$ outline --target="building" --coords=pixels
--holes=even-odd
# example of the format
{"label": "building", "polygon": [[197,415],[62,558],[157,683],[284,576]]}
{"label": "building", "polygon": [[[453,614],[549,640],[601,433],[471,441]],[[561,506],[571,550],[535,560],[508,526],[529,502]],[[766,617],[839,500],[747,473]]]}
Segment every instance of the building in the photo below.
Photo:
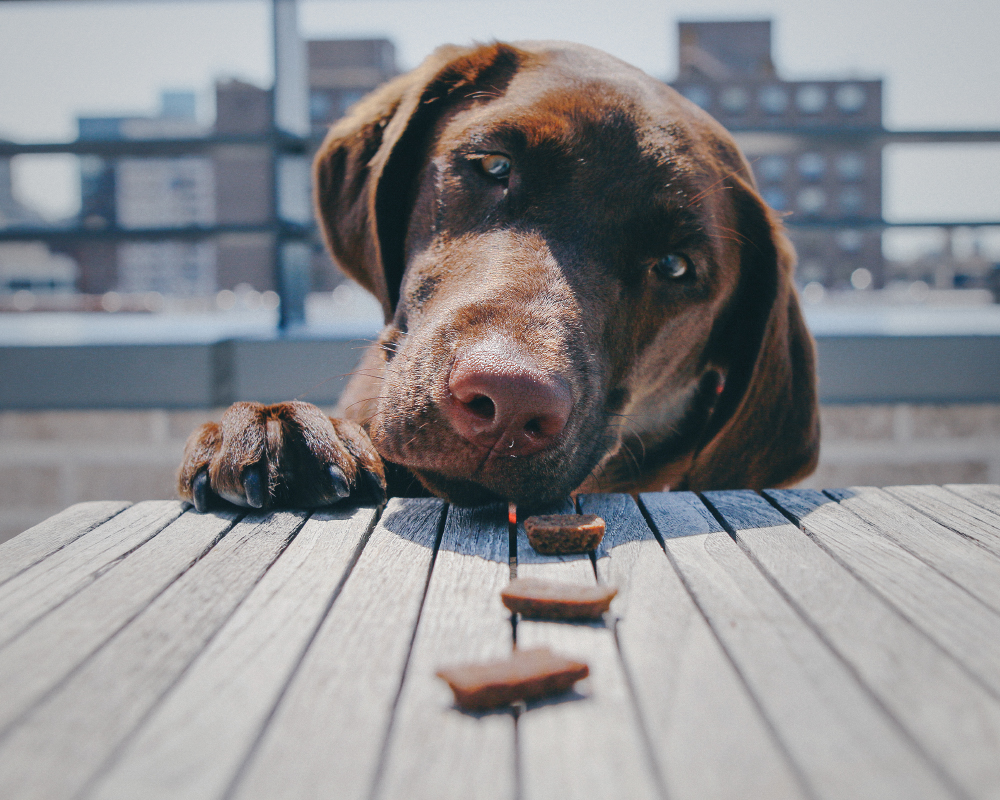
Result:
{"label": "building", "polygon": [[[215,180],[215,216],[218,224],[229,225],[267,224],[271,219],[274,199],[272,155],[268,146],[248,144],[218,146],[212,150]],[[241,284],[248,285],[259,291],[275,289],[275,251],[272,234],[266,232],[225,234],[215,238],[217,289],[232,289]],[[270,132],[272,124],[271,91],[239,80],[228,80],[216,84],[216,115],[215,134],[222,136],[261,135]]]}
{"label": "building", "polygon": [[[307,41],[307,50],[311,133],[316,147],[330,125],[342,116],[350,106],[379,85],[397,74],[394,44],[384,39]],[[214,149],[216,193],[216,218],[219,224],[249,224],[265,222],[270,218],[274,201],[273,176],[268,149],[252,145],[228,145]],[[259,290],[274,289],[274,248],[270,234],[247,234],[220,235],[217,240],[217,279],[219,288],[231,288],[240,283],[249,284]],[[270,91],[239,81],[230,81],[216,85],[216,133],[222,135],[264,134],[271,128],[272,112]],[[329,291],[344,278],[318,241],[314,245],[311,286],[314,291]]]}
{"label": "building", "polygon": [[385,39],[363,39],[359,40],[319,40],[307,42],[310,117],[313,134],[322,135],[331,123],[343,116],[348,108],[373,89],[398,74],[393,43]]}
{"label": "building", "polygon": [[[48,246],[41,242],[0,242],[0,296],[21,292],[30,292],[34,294],[65,294],[74,291],[77,274],[77,263],[66,254],[52,252]],[[0,229],[14,227],[45,227],[48,223],[39,213],[21,203],[14,195],[12,177],[11,158],[0,158]]]}
{"label": "building", "polygon": [[[215,224],[215,190],[213,164],[206,156],[189,155],[170,157],[123,157],[112,160],[96,156],[81,157],[81,224],[96,229],[116,226],[124,230],[196,225],[205,226]],[[87,293],[101,293],[112,290],[131,293],[154,292],[175,296],[208,295],[216,290],[214,242],[126,241],[117,243],[91,242],[79,244],[77,254],[81,267],[80,290]],[[78,119],[80,141],[203,137],[207,131],[195,119],[195,94],[188,92],[163,92],[160,115],[153,117],[82,117]]]}
{"label": "building", "polygon": [[[861,223],[882,220],[881,146],[857,132],[882,130],[882,83],[878,80],[828,80],[786,81],[777,74],[772,58],[770,21],[735,21],[727,22],[679,22],[679,71],[673,86],[732,131],[752,165],[762,196],[775,210],[788,214],[790,221],[814,222],[814,227],[793,228],[791,234],[799,255],[798,280],[802,285],[815,281],[832,288],[884,284],[884,266],[880,232]],[[836,136],[805,136],[796,134],[811,128],[840,133]]]}
{"label": "building", "polygon": [[[342,117],[351,106],[375,88],[398,74],[393,43],[385,39],[336,39],[307,41],[307,55],[309,90],[309,108],[311,132],[317,145],[333,122]],[[317,242],[313,249],[312,270],[312,287],[314,291],[330,291],[345,278],[333,263],[325,249]]]}
{"label": "building", "polygon": [[[81,223],[89,228],[120,227],[124,229],[194,225],[267,225],[272,219],[275,199],[273,158],[268,144],[240,143],[214,146],[210,156],[106,159],[94,156],[81,157]],[[89,242],[78,245],[75,252],[81,264],[79,290],[88,293],[158,291],[165,295],[194,296],[247,285],[259,291],[275,289],[275,247],[271,232],[241,232],[223,234],[208,242]],[[331,123],[342,116],[348,107],[396,73],[394,45],[386,39],[307,41],[311,129],[316,145]],[[111,140],[205,136],[210,132],[196,125],[193,93],[164,93],[160,115],[153,117],[80,117],[78,134],[81,140]],[[216,84],[216,136],[266,136],[272,129],[272,91],[238,80],[226,80]],[[342,278],[317,240],[314,250],[312,289],[331,290]],[[308,174],[304,166],[295,176],[298,181]]]}

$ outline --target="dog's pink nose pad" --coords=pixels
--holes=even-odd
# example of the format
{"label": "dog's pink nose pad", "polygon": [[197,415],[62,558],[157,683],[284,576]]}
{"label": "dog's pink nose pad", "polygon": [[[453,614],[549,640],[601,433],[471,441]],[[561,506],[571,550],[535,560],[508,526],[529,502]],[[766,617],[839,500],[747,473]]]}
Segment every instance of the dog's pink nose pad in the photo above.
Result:
{"label": "dog's pink nose pad", "polygon": [[448,382],[453,402],[447,404],[446,414],[461,437],[478,444],[495,448],[500,452],[516,456],[526,455],[542,450],[554,441],[564,429],[572,409],[572,395],[564,381],[557,376],[546,374],[534,365],[507,354],[485,349],[475,349],[459,355],[453,365]]}

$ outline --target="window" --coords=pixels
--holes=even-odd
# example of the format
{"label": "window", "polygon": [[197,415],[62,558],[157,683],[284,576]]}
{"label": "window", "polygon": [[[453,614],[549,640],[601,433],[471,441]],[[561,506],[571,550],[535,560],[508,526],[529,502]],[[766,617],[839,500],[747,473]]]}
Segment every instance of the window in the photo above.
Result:
{"label": "window", "polygon": [[749,104],[749,94],[744,88],[736,86],[732,86],[724,89],[720,95],[720,104],[725,111],[736,114],[744,112]]}
{"label": "window", "polygon": [[766,203],[773,209],[777,211],[782,211],[786,210],[788,202],[786,193],[782,190],[774,187],[768,187],[762,191],[762,196]]}
{"label": "window", "polygon": [[693,85],[681,88],[681,92],[687,99],[704,109],[708,109],[711,104],[711,93],[707,88],[699,85]]}
{"label": "window", "polygon": [[860,189],[853,187],[844,188],[839,194],[838,199],[838,205],[840,209],[845,215],[854,216],[861,214],[864,206],[864,196]]}
{"label": "window", "polygon": [[841,180],[850,182],[859,181],[864,177],[866,164],[864,156],[860,153],[856,152],[846,152],[837,156],[835,168],[838,176]]}
{"label": "window", "polygon": [[800,112],[807,114],[818,114],[823,111],[827,103],[827,93],[826,89],[818,85],[811,84],[800,86],[796,92],[795,99],[796,105]]}
{"label": "window", "polygon": [[788,163],[785,157],[778,155],[769,155],[760,159],[758,163],[758,174],[763,181],[771,183],[777,183],[782,181],[786,176],[788,169]]}
{"label": "window", "polygon": [[863,109],[866,103],[867,97],[866,91],[860,86],[856,84],[845,84],[837,89],[834,94],[834,99],[835,103],[840,110],[846,113],[855,113]]}
{"label": "window", "polygon": [[759,93],[759,102],[762,109],[767,113],[773,115],[782,114],[788,109],[789,99],[788,91],[784,87],[773,85],[762,87]]}
{"label": "window", "polygon": [[821,189],[817,187],[807,187],[799,192],[796,199],[799,210],[807,215],[814,216],[823,212],[825,208],[827,200],[826,193]]}
{"label": "window", "polygon": [[797,162],[797,168],[800,175],[803,179],[810,181],[818,181],[823,177],[826,167],[825,159],[821,154],[813,152],[801,154]]}

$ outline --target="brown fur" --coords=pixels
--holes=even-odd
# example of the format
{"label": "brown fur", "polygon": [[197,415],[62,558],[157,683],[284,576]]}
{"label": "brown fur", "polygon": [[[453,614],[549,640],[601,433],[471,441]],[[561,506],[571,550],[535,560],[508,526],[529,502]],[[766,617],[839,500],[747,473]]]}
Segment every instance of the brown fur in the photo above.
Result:
{"label": "brown fur", "polygon": [[[341,400],[340,414],[361,423],[388,469],[391,491],[402,493],[416,485],[459,503],[500,497],[535,506],[575,491],[754,488],[792,483],[815,466],[818,436],[813,345],[802,319],[792,282],[794,254],[778,220],[757,195],[749,168],[729,135],[715,121],[660,82],[601,52],[575,44],[527,42],[439,50],[417,69],[374,92],[331,130],[315,161],[316,206],[327,243],[343,269],[380,299],[387,325]],[[449,374],[458,352],[484,343],[521,360],[570,389],[574,407],[560,435],[542,451],[518,459],[468,441],[448,422]],[[264,434],[229,433],[224,419],[221,447],[211,426],[194,435],[180,478],[181,495],[190,496],[193,477],[207,468],[213,487],[232,493],[248,464],[267,463],[271,485],[280,454],[257,444]],[[316,433],[315,462],[333,460],[355,485],[354,452],[365,454],[363,468],[378,475],[363,433],[355,436],[350,459]],[[670,253],[687,257],[693,270],[677,281],[659,276],[650,266]],[[488,178],[479,166],[486,153],[503,153],[514,165],[506,184]],[[279,417],[286,428],[297,423],[278,406],[253,412]],[[298,480],[322,481],[297,468]],[[238,424],[262,428],[243,413]]]}

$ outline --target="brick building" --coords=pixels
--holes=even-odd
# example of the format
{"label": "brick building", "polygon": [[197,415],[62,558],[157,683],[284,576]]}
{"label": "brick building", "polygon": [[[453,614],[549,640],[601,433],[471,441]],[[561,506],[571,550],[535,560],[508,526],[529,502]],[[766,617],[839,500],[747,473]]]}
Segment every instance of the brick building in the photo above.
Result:
{"label": "brick building", "polygon": [[[799,254],[799,282],[819,281],[828,287],[847,287],[856,269],[867,269],[877,287],[885,280],[880,232],[858,223],[882,220],[881,148],[856,132],[882,129],[882,83],[878,80],[783,80],[777,73],[771,55],[771,21],[679,22],[679,72],[673,86],[732,130],[752,165],[763,197],[775,210],[789,214],[791,219],[837,225],[795,230],[791,233]],[[802,136],[798,133],[812,128],[839,133],[835,136]]]}
{"label": "brick building", "polygon": [[[210,156],[105,159],[91,156],[81,158],[81,223],[88,227],[144,228],[190,225],[267,224],[272,218],[275,191],[271,152],[266,145],[238,144],[214,147]],[[274,246],[271,233],[229,233],[205,242],[91,242],[79,244],[74,253],[81,265],[78,289],[86,293],[158,291],[170,295],[207,295],[245,283],[260,291],[275,289]],[[318,139],[349,106],[396,73],[394,45],[386,39],[328,40],[307,42],[312,135]],[[165,93],[162,113],[155,117],[86,117],[79,120],[79,139],[122,139],[202,136],[212,132],[196,127],[193,94],[187,102],[181,93]],[[271,91],[236,79],[216,84],[216,135],[267,134],[272,126]],[[329,290],[341,279],[318,242],[313,263],[312,289]]]}
{"label": "brick building", "polygon": [[[215,224],[214,173],[208,157],[191,155],[175,157],[126,157],[112,160],[90,155],[80,158],[82,225],[97,229],[111,226],[132,229]],[[75,252],[81,267],[80,290],[91,294],[115,290],[130,292],[156,291],[165,294],[187,296],[211,293],[216,285],[214,242],[127,241],[119,243],[101,242],[80,243]],[[198,137],[207,132],[195,119],[195,94],[188,92],[164,92],[160,115],[149,117],[82,117],[78,119],[79,140],[123,140]]]}
{"label": "brick building", "polygon": [[332,122],[344,115],[348,108],[373,89],[398,74],[393,43],[385,39],[365,39],[361,40],[319,40],[307,42],[310,117],[312,132],[321,136]]}

